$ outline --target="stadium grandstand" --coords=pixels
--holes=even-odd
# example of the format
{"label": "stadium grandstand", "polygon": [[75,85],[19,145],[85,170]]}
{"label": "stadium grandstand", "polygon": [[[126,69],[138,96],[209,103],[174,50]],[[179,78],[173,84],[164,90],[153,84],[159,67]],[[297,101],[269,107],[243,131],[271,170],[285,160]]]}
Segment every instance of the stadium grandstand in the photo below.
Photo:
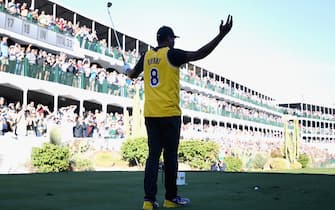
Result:
{"label": "stadium grandstand", "polygon": [[[122,48],[119,48],[111,27],[107,26],[52,1],[42,0],[0,0],[0,28],[1,50],[0,87],[0,141],[30,139],[36,144],[36,139],[46,139],[52,125],[61,125],[63,139],[80,138],[90,138],[94,141],[103,143],[108,149],[113,148],[105,141],[120,142],[128,136],[127,127],[132,126],[133,108],[133,100],[137,92],[141,101],[143,97],[143,81],[129,79],[118,71],[123,64],[122,52],[127,62],[134,65],[142,53],[152,46],[140,40],[118,31],[116,33],[120,40]],[[202,139],[219,141],[225,153],[232,147],[244,147],[246,151],[250,149],[268,151],[269,147],[278,147],[283,141],[285,121],[292,123],[291,119],[299,119],[301,141],[306,151],[313,152],[317,151],[325,158],[334,155],[335,135],[335,108],[302,103],[277,103],[275,99],[236,81],[193,64],[189,63],[182,67],[180,72],[182,119],[183,123],[181,135],[182,139]],[[289,124],[289,129],[293,130],[293,125]]]}

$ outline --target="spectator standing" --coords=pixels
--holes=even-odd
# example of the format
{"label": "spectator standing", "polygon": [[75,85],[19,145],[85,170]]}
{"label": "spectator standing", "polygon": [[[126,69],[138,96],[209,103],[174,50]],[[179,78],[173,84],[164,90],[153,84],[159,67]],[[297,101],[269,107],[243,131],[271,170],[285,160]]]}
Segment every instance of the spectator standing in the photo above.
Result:
{"label": "spectator standing", "polygon": [[5,5],[4,0],[0,0],[0,11],[3,12],[5,11]]}
{"label": "spectator standing", "polygon": [[17,12],[15,0],[10,0],[12,1],[8,2],[7,9],[8,13],[12,15],[16,15]]}
{"label": "spectator standing", "polygon": [[90,84],[89,86],[89,90],[94,91],[96,90],[96,84],[98,72],[96,63],[95,65],[94,63],[91,67],[90,71],[89,84]]}
{"label": "spectator standing", "polygon": [[27,3],[23,3],[20,9],[21,11],[21,13],[20,14],[22,19],[26,20],[28,15],[29,11],[27,7]]}
{"label": "spectator standing", "polygon": [[0,54],[1,62],[0,71],[5,72],[7,70],[7,66],[9,63],[8,59],[9,55],[9,49],[7,41],[8,41],[8,37],[6,36],[5,35],[2,39],[2,40],[0,44]]}
{"label": "spectator standing", "polygon": [[16,53],[16,61],[15,70],[15,74],[20,75],[21,75],[22,71],[22,65],[24,60],[25,54],[25,48],[19,45],[18,45]]}
{"label": "spectator standing", "polygon": [[83,64],[84,74],[82,78],[84,78],[83,84],[83,88],[85,89],[89,89],[90,85],[89,87],[89,80],[91,76],[90,77],[91,73],[90,62],[88,59],[84,59],[83,62]]}
{"label": "spectator standing", "polygon": [[16,122],[16,127],[15,134],[18,136],[23,136],[27,135],[27,120],[29,112],[29,111],[26,110],[26,106],[22,106],[22,107],[20,110],[19,108],[17,109]]}
{"label": "spectator standing", "polygon": [[16,11],[15,16],[19,16],[21,13],[21,4],[20,3],[16,3],[15,6]]}
{"label": "spectator standing", "polygon": [[87,137],[87,124],[84,122],[82,117],[81,116],[77,116],[75,120],[75,123],[73,127],[73,137],[80,138]]}
{"label": "spectator standing", "polygon": [[9,66],[8,71],[8,72],[13,73],[14,73],[14,69],[15,71],[14,67],[16,66],[12,65],[15,63],[16,65],[16,49],[14,48],[17,48],[13,45],[10,45],[9,48],[9,56],[8,58],[10,66],[9,64],[8,68]]}
{"label": "spectator standing", "polygon": [[37,9],[36,9],[31,12],[32,20],[34,23],[38,23],[39,13],[38,15],[39,10]]}
{"label": "spectator standing", "polygon": [[7,107],[5,103],[5,101],[4,97],[0,96],[0,111],[1,111],[5,108]]}

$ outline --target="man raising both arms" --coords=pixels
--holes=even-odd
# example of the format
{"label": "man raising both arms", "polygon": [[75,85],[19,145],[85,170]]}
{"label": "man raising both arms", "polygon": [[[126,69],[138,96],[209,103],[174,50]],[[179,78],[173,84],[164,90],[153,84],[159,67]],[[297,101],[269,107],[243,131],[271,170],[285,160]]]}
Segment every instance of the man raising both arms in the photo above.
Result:
{"label": "man raising both arms", "polygon": [[210,54],[231,29],[233,24],[232,16],[228,15],[226,22],[221,21],[219,28],[219,34],[211,41],[196,51],[186,51],[174,48],[174,41],[177,37],[169,26],[162,26],[157,33],[157,39],[158,45],[156,48],[148,50],[140,59],[132,70],[126,63],[122,71],[131,78],[137,78],[144,70],[144,91],[145,95],[144,112],[145,122],[148,138],[149,155],[146,163],[144,179],[144,191],[145,193],[143,206],[143,210],[151,210],[159,206],[156,200],[157,188],[157,181],[159,165],[159,160],[162,150],[163,154],[165,171],[165,188],[166,192],[163,207],[168,208],[174,208],[190,204],[190,200],[186,198],[180,197],[177,193],[177,187],[176,182],[178,167],[178,148],[180,136],[181,120],[181,110],[179,106],[179,95],[180,91],[179,74],[179,67],[188,62],[199,60]]}

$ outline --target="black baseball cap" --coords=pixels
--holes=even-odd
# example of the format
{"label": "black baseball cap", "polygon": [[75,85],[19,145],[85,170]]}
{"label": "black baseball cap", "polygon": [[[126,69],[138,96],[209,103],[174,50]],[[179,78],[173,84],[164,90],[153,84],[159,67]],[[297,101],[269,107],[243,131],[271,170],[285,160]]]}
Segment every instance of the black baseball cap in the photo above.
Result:
{"label": "black baseball cap", "polygon": [[168,37],[179,38],[179,36],[176,36],[173,31],[171,27],[166,26],[162,26],[162,28],[161,26],[157,32],[157,41],[163,41]]}

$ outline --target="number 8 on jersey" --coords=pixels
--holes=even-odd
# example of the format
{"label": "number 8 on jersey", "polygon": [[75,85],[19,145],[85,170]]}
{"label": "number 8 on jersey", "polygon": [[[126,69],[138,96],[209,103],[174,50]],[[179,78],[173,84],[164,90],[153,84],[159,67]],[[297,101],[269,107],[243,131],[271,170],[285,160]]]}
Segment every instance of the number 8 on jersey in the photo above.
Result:
{"label": "number 8 on jersey", "polygon": [[159,78],[158,71],[159,73],[158,69],[154,68],[153,67],[150,71],[150,83],[151,87],[157,87],[159,83]]}

